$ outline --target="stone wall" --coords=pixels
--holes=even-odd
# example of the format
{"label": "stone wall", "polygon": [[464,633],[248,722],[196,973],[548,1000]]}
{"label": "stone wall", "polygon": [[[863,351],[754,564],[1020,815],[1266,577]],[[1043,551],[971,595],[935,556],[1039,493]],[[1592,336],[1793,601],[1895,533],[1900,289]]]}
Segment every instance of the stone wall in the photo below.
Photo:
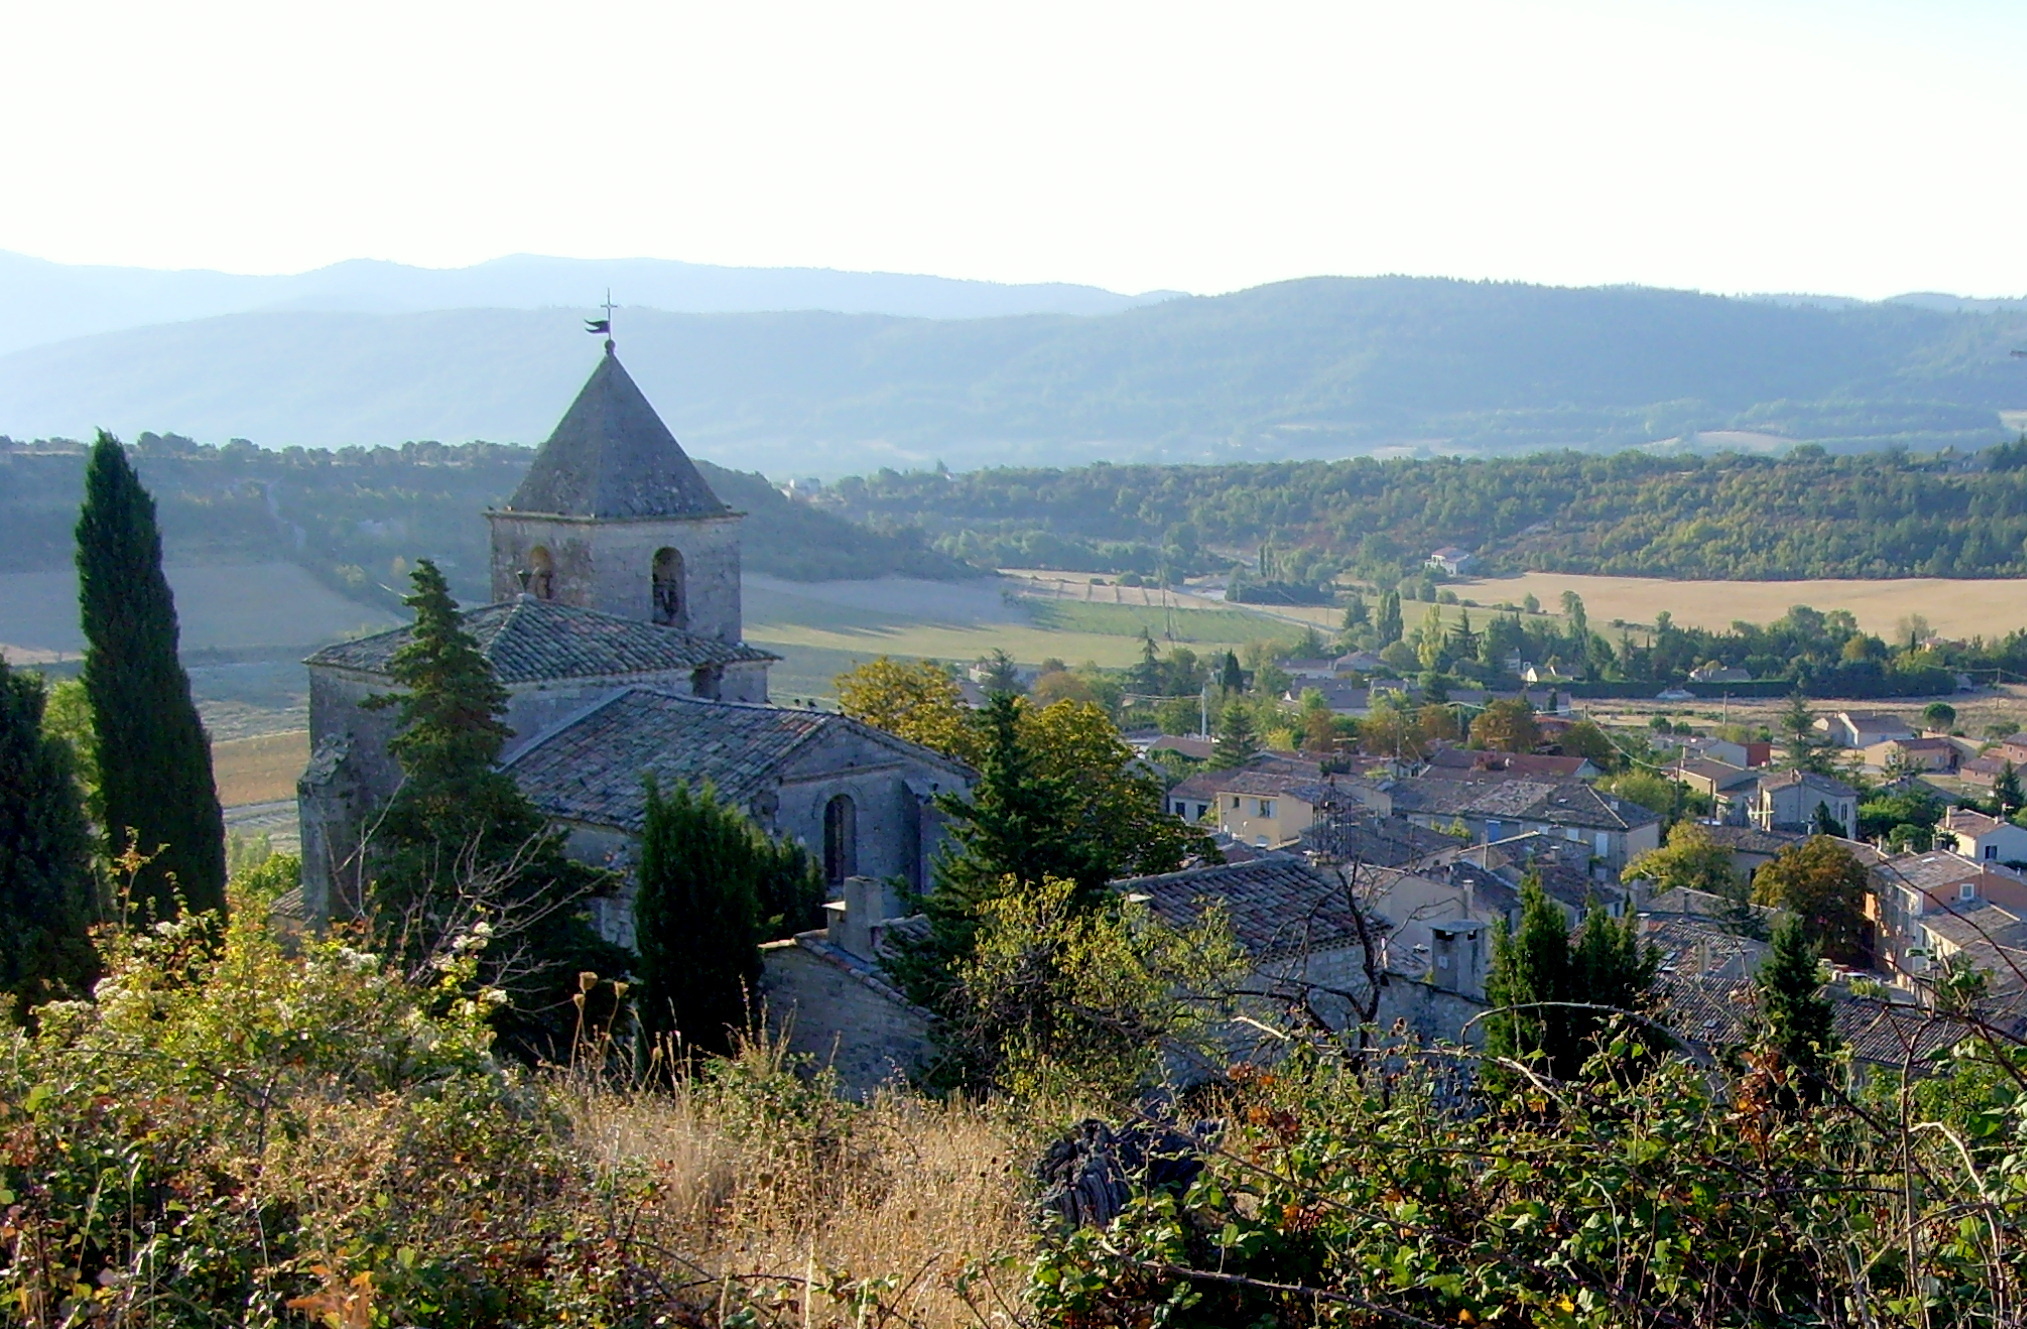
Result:
{"label": "stone wall", "polygon": [[762,992],[768,1026],[786,1041],[789,1050],[834,1068],[845,1090],[862,1098],[884,1085],[903,1080],[925,1064],[932,1051],[929,1017],[876,978],[858,971],[851,958],[827,944],[821,932],[763,946]]}
{"label": "stone wall", "polygon": [[671,547],[682,556],[684,618],[674,626],[732,643],[743,640],[738,526],[742,516],[624,521],[553,517],[527,513],[489,512],[492,531],[491,591],[496,602],[520,593],[519,572],[532,566],[536,547],[547,549],[553,566],[551,600],[643,621],[654,621],[653,568],[656,552]]}

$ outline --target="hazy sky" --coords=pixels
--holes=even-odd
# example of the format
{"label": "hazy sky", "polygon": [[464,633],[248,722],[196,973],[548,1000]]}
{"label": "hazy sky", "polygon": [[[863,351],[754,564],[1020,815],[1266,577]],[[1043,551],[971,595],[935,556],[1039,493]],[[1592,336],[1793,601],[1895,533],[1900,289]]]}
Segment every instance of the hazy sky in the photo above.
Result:
{"label": "hazy sky", "polygon": [[2027,197],[2021,88],[2027,4],[1970,0],[1707,3],[1190,3],[824,4],[354,0],[326,4],[0,0],[0,248],[66,261],[284,272],[357,256],[452,267],[511,252],[871,269],[1213,292],[1310,273],[1405,273],[1880,296],[1913,289],[2027,295]]}

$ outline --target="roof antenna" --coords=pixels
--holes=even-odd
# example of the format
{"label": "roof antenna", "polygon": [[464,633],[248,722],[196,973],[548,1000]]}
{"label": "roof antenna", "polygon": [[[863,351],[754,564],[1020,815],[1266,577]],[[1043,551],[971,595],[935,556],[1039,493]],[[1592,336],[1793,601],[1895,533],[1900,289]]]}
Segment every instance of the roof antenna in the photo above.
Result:
{"label": "roof antenna", "polygon": [[605,318],[585,320],[587,334],[605,335],[604,348],[607,355],[612,355],[615,349],[615,345],[612,335],[612,314],[615,307],[610,297],[609,287],[602,307]]}

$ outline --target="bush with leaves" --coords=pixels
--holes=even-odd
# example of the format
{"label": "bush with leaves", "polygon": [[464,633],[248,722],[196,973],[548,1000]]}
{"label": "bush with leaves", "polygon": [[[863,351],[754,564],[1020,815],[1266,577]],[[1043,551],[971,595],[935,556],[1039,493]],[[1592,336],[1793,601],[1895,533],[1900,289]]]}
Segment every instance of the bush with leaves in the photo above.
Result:
{"label": "bush with leaves", "polygon": [[1051,877],[1032,890],[1002,894],[983,905],[976,945],[957,967],[955,992],[946,1005],[949,1029],[942,1043],[961,1083],[1027,1101],[1121,1103],[1156,1080],[1166,1057],[1198,1066],[1219,1064],[1210,1040],[1224,993],[1246,967],[1223,911],[1212,908],[1183,929],[1167,927],[1140,902],[1120,899],[1099,907],[1080,906],[1075,883]]}
{"label": "bush with leaves", "polygon": [[1395,1045],[1353,1062],[1328,1045],[1305,1045],[1272,1072],[1238,1076],[1222,1107],[1227,1129],[1187,1192],[1141,1194],[1109,1228],[1049,1233],[1033,1267],[1031,1296],[1042,1323],[1220,1329],[1234,1325],[1520,1325],[1620,1329],[1623,1325],[1967,1327],[2015,1322],[2027,1251],[2012,1235],[2027,1216],[2027,1197],[2010,1179],[2027,1159],[2027,1125],[2007,1076],[1959,1079],[1951,1111],[1980,1121],[1981,1159],[1921,1110],[1920,1080],[1889,1077],[1880,1102],[1863,1108],[1837,1101],[1797,1116],[1772,1101],[1779,1077],[1755,1051],[1735,1077],[1615,1032],[1575,1079],[1531,1078],[1487,1115],[1457,1111],[1456,1067],[1469,1057],[1459,1049]]}

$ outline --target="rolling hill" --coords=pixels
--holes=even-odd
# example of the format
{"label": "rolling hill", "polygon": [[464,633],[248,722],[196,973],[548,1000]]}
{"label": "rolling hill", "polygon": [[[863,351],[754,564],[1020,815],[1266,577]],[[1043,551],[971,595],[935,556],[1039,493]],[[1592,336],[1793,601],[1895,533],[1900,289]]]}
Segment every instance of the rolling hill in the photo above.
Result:
{"label": "rolling hill", "polygon": [[[1434,454],[1511,455],[1564,446],[1593,452],[1680,442],[1688,434],[1823,444],[1830,449],[1982,447],[2008,436],[2000,413],[2027,406],[2027,368],[2006,353],[2027,341],[2027,311],[1910,301],[1846,305],[1726,298],[1635,287],[1577,289],[1406,278],[1311,278],[1210,298],[1178,298],[1106,314],[937,319],[826,312],[674,313],[631,309],[622,328],[622,356],[688,448],[740,469],[829,476],[889,466],[1067,465],[1097,460],[1234,461]],[[77,338],[0,355],[0,431],[19,437],[170,429],[210,442],[245,436],[268,446],[394,443],[415,438],[535,441],[545,435],[596,354],[572,311],[479,309],[373,314],[302,309],[234,314]]]}

